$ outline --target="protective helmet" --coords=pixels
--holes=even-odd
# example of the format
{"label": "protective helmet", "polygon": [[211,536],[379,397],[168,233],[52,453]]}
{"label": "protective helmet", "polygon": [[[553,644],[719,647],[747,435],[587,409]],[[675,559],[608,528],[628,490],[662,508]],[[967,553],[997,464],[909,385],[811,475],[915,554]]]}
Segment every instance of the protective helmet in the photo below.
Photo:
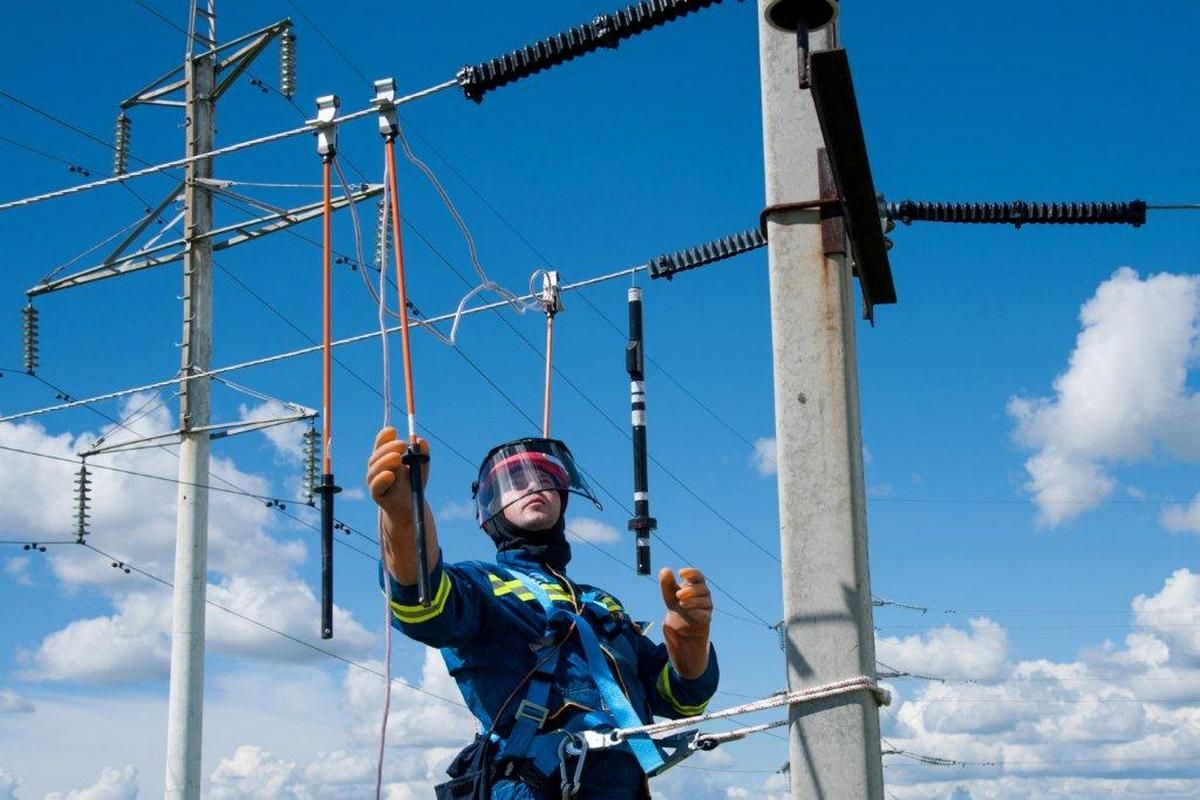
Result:
{"label": "protective helmet", "polygon": [[523,438],[496,446],[490,450],[480,466],[476,481],[471,486],[476,505],[478,522],[482,525],[496,516],[508,505],[532,493],[548,490],[555,490],[561,493],[565,502],[568,493],[578,494],[590,500],[600,510],[600,504],[577,468],[568,447],[557,439]]}

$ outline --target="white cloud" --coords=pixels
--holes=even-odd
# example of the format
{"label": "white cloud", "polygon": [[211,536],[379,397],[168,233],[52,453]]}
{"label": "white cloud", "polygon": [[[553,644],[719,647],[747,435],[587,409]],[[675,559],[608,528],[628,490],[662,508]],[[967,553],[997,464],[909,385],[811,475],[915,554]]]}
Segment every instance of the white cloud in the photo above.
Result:
{"label": "white cloud", "polygon": [[1187,389],[1188,371],[1195,361],[1200,330],[1200,277],[1162,274],[1142,279],[1132,269],[1122,268],[1101,285],[1080,311],[1082,327],[1066,370],[1054,380],[1054,397],[1013,397],[1007,409],[1016,422],[1015,439],[1036,453],[1025,463],[1030,479],[1026,486],[1038,505],[1040,522],[1054,527],[1103,502],[1118,484],[1108,471],[1117,464],[1145,461],[1160,453],[1191,461],[1200,459],[1200,397]]}
{"label": "white cloud", "polygon": [[934,629],[927,633],[900,638],[884,637],[877,640],[876,646],[879,660],[899,670],[947,677],[994,678],[1005,673],[1008,647],[1007,634],[997,623],[987,618],[974,618],[969,621],[970,632],[947,626]]}
{"label": "white cloud", "polygon": [[34,705],[14,691],[10,689],[0,690],[0,714],[25,713],[32,713],[35,709]]}
{"label": "white cloud", "polygon": [[296,767],[294,763],[275,759],[270,753],[252,745],[244,745],[237,748],[233,755],[221,761],[210,777],[210,797],[214,800],[273,800],[286,797],[296,797],[295,793],[287,789]]}
{"label": "white cloud", "polygon": [[1160,523],[1169,531],[1174,533],[1187,532],[1200,534],[1200,494],[1198,494],[1189,505],[1171,505],[1165,508],[1160,517]]}
{"label": "white cloud", "polygon": [[[272,446],[277,456],[284,462],[299,463],[303,460],[303,433],[307,423],[299,421],[265,428],[261,432]],[[267,400],[255,406],[249,407],[245,405],[239,406],[239,420],[243,422],[259,422],[290,417],[297,413],[296,409],[274,400]]]}
{"label": "white cloud", "polygon": [[777,474],[777,443],[775,437],[763,437],[755,440],[754,447],[749,460],[760,475],[765,477]]}
{"label": "white cloud", "polygon": [[582,540],[596,544],[617,543],[623,538],[617,529],[608,524],[596,519],[584,517],[574,517],[567,527],[568,532]]}
{"label": "white cloud", "polygon": [[11,578],[17,585],[27,587],[32,585],[32,580],[29,575],[29,567],[31,563],[31,559],[27,556],[9,558],[5,563],[3,570],[4,574]]}
{"label": "white cloud", "polygon": [[54,792],[47,795],[45,800],[136,800],[138,793],[138,770],[132,766],[127,766],[122,769],[107,768],[103,769],[97,782],[91,786],[80,790],[72,790],[64,793]]}
{"label": "white cloud", "polygon": [[24,782],[22,779],[12,774],[2,767],[0,767],[0,800],[17,800],[16,791]]}
{"label": "white cloud", "polygon": [[442,505],[437,513],[437,518],[442,521],[469,520],[476,520],[476,506],[474,502],[470,501],[464,501],[460,502],[452,501],[447,501]]}
{"label": "white cloud", "polygon": [[1136,622],[1152,630],[1155,637],[1167,645],[1174,664],[1200,668],[1200,574],[1193,573],[1187,569],[1179,569],[1167,579],[1163,588],[1156,596],[1137,595],[1132,602]]}

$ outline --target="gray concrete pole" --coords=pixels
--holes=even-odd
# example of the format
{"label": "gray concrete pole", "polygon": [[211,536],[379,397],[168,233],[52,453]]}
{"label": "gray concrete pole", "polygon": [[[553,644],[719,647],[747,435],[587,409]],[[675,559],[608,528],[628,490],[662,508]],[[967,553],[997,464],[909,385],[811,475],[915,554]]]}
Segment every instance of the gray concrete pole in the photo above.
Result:
{"label": "gray concrete pole", "polygon": [[[861,433],[854,328],[854,283],[844,255],[826,255],[818,211],[792,209],[768,214],[769,262],[781,543],[789,689],[808,688],[875,672],[871,600],[867,555]],[[873,695],[864,692],[796,708],[791,712],[790,739],[791,797],[836,799],[883,798],[878,712]],[[824,143],[810,94],[798,88],[796,35],[770,26],[763,17],[769,0],[758,0],[767,206],[820,199],[818,151]],[[814,49],[830,46],[837,36],[832,26],[811,35]]]}
{"label": "gray concrete pole", "polygon": [[[210,424],[210,379],[180,381],[181,436],[174,582],[165,797],[170,799],[199,800],[201,784],[201,748],[203,708],[208,508],[209,433],[192,431]],[[210,191],[197,179],[213,177],[211,158],[187,166],[185,193],[185,235],[182,360],[181,373],[185,375],[210,370],[212,358],[212,240],[200,237],[212,228],[212,199]],[[215,110],[211,95],[214,85],[214,60],[211,56],[192,59],[190,47],[186,67],[186,155],[210,151],[214,148]],[[202,19],[193,20],[198,28]]]}

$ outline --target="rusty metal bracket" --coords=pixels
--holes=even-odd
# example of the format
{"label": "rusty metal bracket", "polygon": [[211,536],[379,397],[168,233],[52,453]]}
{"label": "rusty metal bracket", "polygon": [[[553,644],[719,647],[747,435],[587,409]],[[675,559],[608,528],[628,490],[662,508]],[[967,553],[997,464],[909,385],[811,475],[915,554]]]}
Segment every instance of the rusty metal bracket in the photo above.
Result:
{"label": "rusty metal bracket", "polygon": [[836,196],[832,198],[825,198],[795,202],[780,203],[768,205],[761,210],[759,216],[759,229],[764,239],[768,239],[767,230],[768,216],[774,213],[799,210],[819,210],[821,214],[821,220],[825,220],[828,215],[841,217],[841,202]]}

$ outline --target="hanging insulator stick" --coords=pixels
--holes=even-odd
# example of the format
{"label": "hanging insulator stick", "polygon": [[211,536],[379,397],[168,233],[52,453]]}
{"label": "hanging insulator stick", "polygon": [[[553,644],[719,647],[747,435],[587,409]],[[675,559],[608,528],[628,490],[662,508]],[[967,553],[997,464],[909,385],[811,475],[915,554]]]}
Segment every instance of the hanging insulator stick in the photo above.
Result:
{"label": "hanging insulator stick", "polygon": [[123,111],[116,119],[114,135],[113,175],[121,175],[127,173],[130,149],[131,127],[131,120]]}
{"label": "hanging insulator stick", "polygon": [[334,123],[340,103],[336,95],[329,95],[317,99],[318,112],[316,127],[319,154],[322,158],[323,196],[323,348],[322,474],[320,484],[313,490],[320,495],[321,535],[321,638],[332,638],[334,496],[342,489],[335,484],[332,462],[332,190],[332,166],[337,150],[337,132]]}
{"label": "hanging insulator stick", "polygon": [[375,263],[380,271],[386,269],[391,235],[391,224],[390,215],[387,208],[387,203],[380,201],[377,205],[377,217]]}
{"label": "hanging insulator stick", "polygon": [[398,298],[407,419],[408,445],[402,461],[409,469],[415,543],[418,602],[427,608],[432,601],[427,568],[426,531],[424,509],[423,465],[429,461],[429,456],[419,449],[415,418],[415,402],[409,328],[409,305],[407,297],[399,204],[395,149],[395,140],[399,132],[396,112],[394,79],[381,79],[374,82],[376,94],[371,104],[379,111],[379,129],[383,137],[388,178],[387,187],[391,217]]}
{"label": "hanging insulator stick", "polygon": [[78,543],[83,543],[88,532],[88,523],[90,503],[90,474],[86,467],[86,462],[82,462],[75,481],[76,489],[76,534]]}
{"label": "hanging insulator stick", "polygon": [[630,379],[631,412],[633,451],[634,516],[629,520],[628,528],[636,534],[636,570],[639,575],[650,575],[650,534],[657,526],[656,520],[650,516],[647,468],[646,405],[644,374],[644,341],[642,321],[642,288],[632,286],[628,291],[629,321],[629,339],[626,346],[626,366]]}
{"label": "hanging insulator stick", "polygon": [[303,470],[303,487],[305,502],[310,506],[315,505],[315,495],[318,484],[317,443],[318,435],[314,426],[310,425],[303,435],[302,448]]}
{"label": "hanging insulator stick", "polygon": [[550,418],[553,365],[553,346],[554,320],[558,312],[564,310],[561,295],[558,271],[545,271],[543,275],[543,286],[540,300],[546,313],[546,335],[544,389],[544,407],[542,433],[543,438],[550,438]]}
{"label": "hanging insulator stick", "polygon": [[37,310],[30,301],[23,310],[23,345],[24,365],[26,372],[30,375],[34,374],[39,364],[39,343],[38,320],[39,315]]}
{"label": "hanging insulator stick", "polygon": [[295,46],[296,36],[289,28],[280,35],[280,93],[287,99],[292,99],[295,92],[296,66],[295,57]]}

